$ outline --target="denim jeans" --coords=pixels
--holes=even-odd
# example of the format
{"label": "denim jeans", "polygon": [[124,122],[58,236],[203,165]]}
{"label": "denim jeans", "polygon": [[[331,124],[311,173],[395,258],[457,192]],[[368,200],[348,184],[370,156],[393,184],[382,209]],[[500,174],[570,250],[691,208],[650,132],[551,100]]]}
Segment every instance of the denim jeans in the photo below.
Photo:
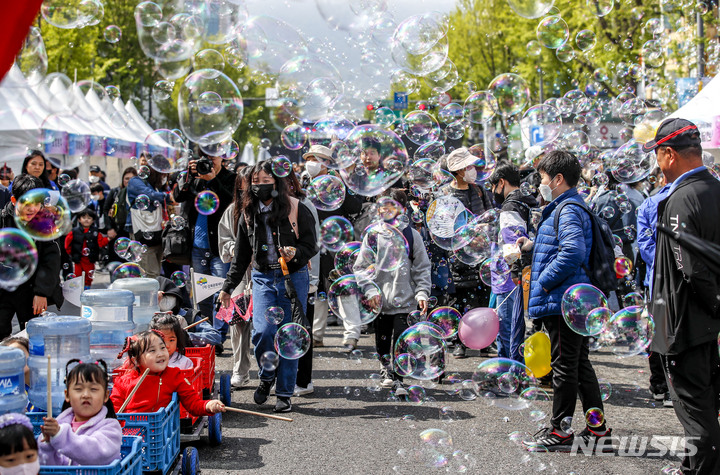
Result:
{"label": "denim jeans", "polygon": [[497,339],[498,357],[510,358],[523,363],[523,357],[520,353],[519,348],[524,340],[525,324],[521,305],[519,309],[517,304],[518,298],[522,305],[522,292],[521,288],[518,287],[506,293],[498,293],[496,298],[497,302],[497,307],[496,309],[499,321],[499,330]]}
{"label": "denim jeans", "polygon": [[[259,369],[258,374],[261,381],[271,381],[276,379],[276,385],[275,392],[277,396],[290,397],[294,394],[298,368],[298,360],[280,357],[278,367],[274,370],[269,371],[263,368],[260,362],[262,355],[266,352],[277,353],[274,344],[275,336],[279,327],[292,321],[292,313],[291,302],[286,295],[284,278],[280,269],[265,273],[253,269],[252,274],[253,287],[252,291],[253,301],[253,328],[252,339],[255,355]],[[307,308],[307,298],[309,287],[309,276],[306,268],[290,275],[291,279],[297,293],[299,302],[305,312]],[[284,310],[284,319],[280,325],[271,324],[265,317],[268,307],[279,306]]]}
{"label": "denim jeans", "polygon": [[[229,271],[230,263],[223,263],[219,257],[213,255],[211,250],[193,247],[192,252],[192,266],[195,272],[218,277],[225,277]],[[221,332],[223,342],[225,341],[229,327],[227,323],[221,320],[215,318],[214,306],[219,292],[212,296],[212,298],[208,298],[198,303],[198,307],[204,317],[211,317],[213,322],[213,327]],[[208,253],[210,257],[207,257]]]}

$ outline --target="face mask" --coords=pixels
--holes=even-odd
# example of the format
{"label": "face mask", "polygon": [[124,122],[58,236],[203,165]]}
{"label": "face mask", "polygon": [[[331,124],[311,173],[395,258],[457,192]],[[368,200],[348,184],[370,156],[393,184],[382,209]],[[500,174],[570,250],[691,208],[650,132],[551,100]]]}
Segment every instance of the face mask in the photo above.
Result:
{"label": "face mask", "polygon": [[98,183],[100,181],[100,177],[91,175],[89,178],[89,182],[92,183]]}
{"label": "face mask", "polygon": [[320,174],[322,166],[321,164],[317,162],[309,161],[308,163],[307,161],[305,166],[307,171],[309,175],[313,178],[317,177]]}
{"label": "face mask", "polygon": [[8,468],[4,467],[1,468],[0,471],[3,475],[37,475],[40,470],[40,466],[39,459],[36,459],[34,462],[23,464]]}
{"label": "face mask", "polygon": [[102,200],[102,196],[100,195],[92,195],[92,200],[97,201],[98,201]]}
{"label": "face mask", "polygon": [[467,183],[474,183],[477,177],[477,173],[476,168],[472,167],[470,168],[465,170],[464,175],[464,181]]}
{"label": "face mask", "polygon": [[549,203],[553,201],[553,199],[552,192],[558,187],[552,188],[549,185],[541,184],[538,188],[539,193],[545,202]]}
{"label": "face mask", "polygon": [[159,309],[161,312],[165,312],[173,310],[177,303],[177,297],[173,295],[164,295],[158,303]]}
{"label": "face mask", "polygon": [[500,205],[505,201],[504,190],[504,185],[500,190],[500,192],[493,192],[493,197],[496,204]]}
{"label": "face mask", "polygon": [[258,184],[251,186],[251,191],[256,197],[262,201],[267,201],[278,195],[274,188],[274,184]]}
{"label": "face mask", "polygon": [[161,184],[163,185],[167,184],[168,179],[166,178],[168,177],[163,177],[161,180]]}

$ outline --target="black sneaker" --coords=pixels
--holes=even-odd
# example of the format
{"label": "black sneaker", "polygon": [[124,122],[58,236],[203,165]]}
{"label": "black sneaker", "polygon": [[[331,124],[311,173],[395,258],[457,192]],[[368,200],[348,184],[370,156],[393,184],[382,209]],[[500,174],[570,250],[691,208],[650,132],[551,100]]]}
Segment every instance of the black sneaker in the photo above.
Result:
{"label": "black sneaker", "polygon": [[595,453],[613,453],[616,447],[612,438],[612,429],[607,429],[603,434],[599,434],[591,429],[587,427],[577,435],[584,447],[592,447]]}
{"label": "black sneaker", "polygon": [[254,402],[259,405],[264,404],[267,400],[271,389],[273,385],[273,381],[265,381],[261,380],[259,385],[254,394]]}
{"label": "black sneaker", "polygon": [[550,427],[539,430],[533,437],[535,441],[531,442],[523,442],[523,446],[530,452],[568,452],[572,449],[574,437],[573,434],[562,436],[557,433],[554,428]]}
{"label": "black sneaker", "polygon": [[457,344],[452,354],[454,358],[459,359],[465,358],[466,356],[466,348],[461,344]]}
{"label": "black sneaker", "polygon": [[272,412],[279,413],[284,413],[292,411],[292,406],[290,397],[286,397],[278,396],[276,404]]}

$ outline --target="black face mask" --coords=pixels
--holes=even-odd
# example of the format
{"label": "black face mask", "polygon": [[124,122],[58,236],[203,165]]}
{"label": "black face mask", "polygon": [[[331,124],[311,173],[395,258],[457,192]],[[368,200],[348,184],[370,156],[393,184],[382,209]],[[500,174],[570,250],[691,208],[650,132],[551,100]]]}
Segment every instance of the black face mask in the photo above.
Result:
{"label": "black face mask", "polygon": [[251,191],[256,197],[262,201],[267,201],[277,196],[277,192],[274,189],[274,184],[259,184],[255,185],[251,185]]}
{"label": "black face mask", "polygon": [[503,185],[503,189],[501,189],[500,193],[493,191],[493,196],[494,200],[497,205],[501,205],[505,200],[504,191],[504,187]]}

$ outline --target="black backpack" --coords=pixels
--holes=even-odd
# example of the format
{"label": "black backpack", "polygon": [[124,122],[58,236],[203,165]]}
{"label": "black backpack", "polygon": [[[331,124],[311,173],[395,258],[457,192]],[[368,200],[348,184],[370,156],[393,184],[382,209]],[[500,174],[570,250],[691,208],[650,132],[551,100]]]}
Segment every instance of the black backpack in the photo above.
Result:
{"label": "black backpack", "polygon": [[610,292],[618,290],[618,280],[614,269],[615,255],[614,249],[615,243],[611,229],[606,221],[593,213],[585,204],[572,200],[566,200],[557,207],[554,217],[554,229],[557,237],[558,233],[559,220],[562,209],[569,204],[573,204],[579,206],[589,214],[592,225],[593,238],[591,251],[589,261],[589,269],[583,265],[583,269],[590,279],[591,284],[601,290],[607,296]]}

